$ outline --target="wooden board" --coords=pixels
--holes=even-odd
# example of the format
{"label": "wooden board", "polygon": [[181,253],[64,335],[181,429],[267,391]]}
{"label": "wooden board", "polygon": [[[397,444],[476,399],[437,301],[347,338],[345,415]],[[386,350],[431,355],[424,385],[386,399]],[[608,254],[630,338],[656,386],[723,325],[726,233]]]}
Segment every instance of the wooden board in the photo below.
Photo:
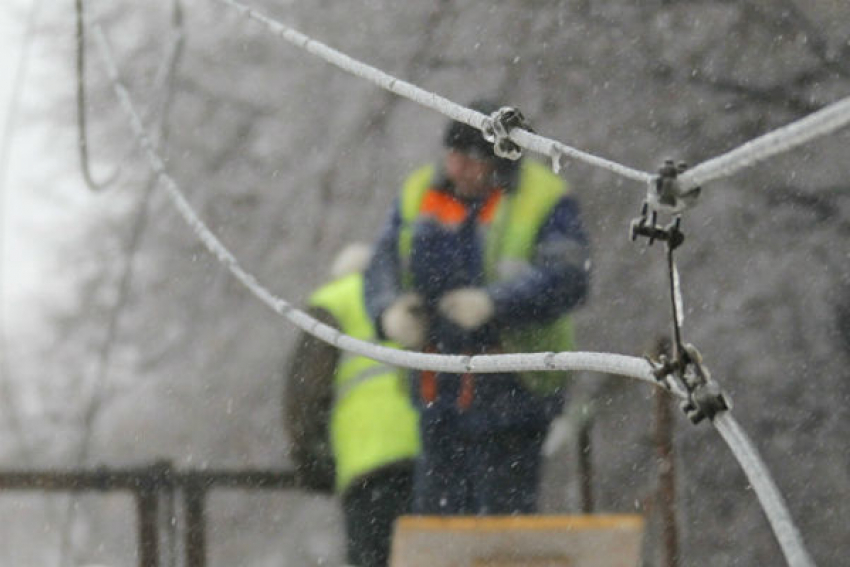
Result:
{"label": "wooden board", "polygon": [[391,567],[635,567],[639,565],[644,524],[643,517],[635,515],[608,515],[552,516],[529,515],[525,516],[406,516],[397,519],[392,545]]}

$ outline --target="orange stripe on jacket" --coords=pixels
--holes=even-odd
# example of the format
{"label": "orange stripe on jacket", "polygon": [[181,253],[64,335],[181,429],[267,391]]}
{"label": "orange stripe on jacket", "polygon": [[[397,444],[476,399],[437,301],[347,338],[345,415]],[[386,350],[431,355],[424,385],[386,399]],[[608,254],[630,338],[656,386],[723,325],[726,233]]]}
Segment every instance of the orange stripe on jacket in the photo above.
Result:
{"label": "orange stripe on jacket", "polygon": [[[433,217],[444,225],[457,225],[464,221],[468,214],[468,207],[461,201],[446,192],[430,189],[424,195],[420,209],[420,213]],[[502,194],[501,190],[494,190],[490,195],[480,211],[478,217],[480,222],[489,223],[495,215]]]}
{"label": "orange stripe on jacket", "polygon": [[488,223],[492,221],[494,217],[502,196],[502,190],[494,190],[490,195],[479,213],[479,219],[481,222]]}

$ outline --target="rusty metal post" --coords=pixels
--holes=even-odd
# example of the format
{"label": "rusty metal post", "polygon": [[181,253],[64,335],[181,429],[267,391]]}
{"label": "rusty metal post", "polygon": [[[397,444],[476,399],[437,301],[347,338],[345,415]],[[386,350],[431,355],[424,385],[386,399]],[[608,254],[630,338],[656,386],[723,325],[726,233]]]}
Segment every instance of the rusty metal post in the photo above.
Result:
{"label": "rusty metal post", "polygon": [[664,567],[678,567],[678,531],[676,519],[675,478],[675,465],[672,438],[672,414],[669,394],[658,388],[655,393],[656,422],[655,435],[657,453],[659,462],[658,473],[658,480],[659,510],[661,515],[664,550]]}
{"label": "rusty metal post", "polygon": [[[673,414],[671,404],[671,396],[664,390],[656,388],[654,394],[654,408],[655,418],[654,437],[658,462],[658,508],[661,518],[664,556],[661,565],[665,567],[678,567],[679,563],[678,540],[678,530],[676,514],[675,464],[673,441]],[[656,355],[664,354],[669,356],[671,347],[669,339],[661,337],[656,346]]]}
{"label": "rusty metal post", "polygon": [[158,525],[157,527],[158,506],[157,492],[152,482],[143,482],[139,488],[134,491],[135,500],[137,508],[138,527],[139,567],[159,567]]}
{"label": "rusty metal post", "polygon": [[588,514],[592,513],[594,508],[592,480],[593,480],[592,459],[592,449],[591,436],[590,432],[592,421],[592,417],[585,417],[580,420],[577,434],[578,442],[578,465],[580,482],[581,500],[581,508],[583,513]]}
{"label": "rusty metal post", "polygon": [[186,567],[206,567],[205,514],[205,507],[206,489],[202,483],[196,481],[187,483],[184,489],[184,498],[186,525],[185,538]]}

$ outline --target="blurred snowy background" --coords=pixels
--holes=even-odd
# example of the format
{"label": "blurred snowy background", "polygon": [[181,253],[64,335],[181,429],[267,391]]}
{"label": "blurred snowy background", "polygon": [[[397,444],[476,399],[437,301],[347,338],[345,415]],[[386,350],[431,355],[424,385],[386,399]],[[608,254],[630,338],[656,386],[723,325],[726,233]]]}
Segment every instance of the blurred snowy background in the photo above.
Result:
{"label": "blurred snowy background", "polygon": [[[295,329],[252,297],[203,248],[156,188],[109,86],[91,41],[88,59],[88,143],[95,180],[118,176],[104,191],[93,193],[82,183],[76,146],[74,6],[30,0],[7,0],[0,9],[0,117],[3,125],[0,251],[0,469],[138,465],[166,457],[182,468],[287,467],[287,441],[281,429],[281,372]],[[633,0],[289,1],[254,0],[249,5],[353,56],[460,103],[485,93],[521,108],[539,133],[642,170],[652,171],[667,157],[698,163],[850,94],[850,4],[833,0]],[[297,303],[324,278],[329,259],[350,239],[371,240],[406,171],[439,155],[443,117],[358,80],[300,51],[216,1],[183,1],[185,39],[170,92],[162,87],[163,63],[172,45],[172,2],[86,2],[89,15],[103,22],[130,93],[152,130],[163,128],[162,149],[168,168],[201,216],[248,270],[276,294]],[[701,204],[684,219],[688,240],[678,255],[686,310],[685,333],[735,402],[734,414],[753,439],[774,476],[818,566],[839,566],[850,553],[850,370],[850,131],[845,130],[704,188]],[[662,248],[630,243],[626,229],[639,209],[644,187],[575,162],[564,171],[582,201],[595,253],[592,301],[577,314],[580,349],[642,355],[669,326]],[[693,426],[676,414],[681,565],[783,565],[778,546],[737,463],[709,425]],[[134,509],[129,496],[0,493],[0,566],[135,565]],[[343,559],[336,501],[306,493],[214,492],[209,504],[209,566],[339,565]],[[574,384],[574,397],[597,388],[598,413],[593,431],[596,504],[601,511],[643,512],[657,475],[651,436],[651,391],[641,384],[591,375]],[[547,462],[543,510],[575,513],[579,507],[574,448],[564,445]],[[643,564],[657,566],[660,545],[657,522],[650,521]]]}

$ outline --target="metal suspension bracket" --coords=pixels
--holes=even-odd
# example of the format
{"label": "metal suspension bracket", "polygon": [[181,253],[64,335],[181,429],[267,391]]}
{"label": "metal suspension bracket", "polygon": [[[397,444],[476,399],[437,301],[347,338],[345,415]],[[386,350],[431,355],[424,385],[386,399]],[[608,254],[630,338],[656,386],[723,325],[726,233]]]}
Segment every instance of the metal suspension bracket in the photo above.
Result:
{"label": "metal suspension bracket", "polygon": [[632,241],[636,240],[638,236],[647,237],[650,246],[656,240],[666,242],[671,249],[676,249],[683,243],[685,238],[684,234],[681,230],[681,216],[676,216],[667,226],[662,227],[657,224],[657,211],[653,210],[650,216],[648,214],[648,204],[644,202],[641,212],[641,216],[633,220],[630,227],[630,237]]}
{"label": "metal suspension bracket", "polygon": [[[683,244],[684,235],[681,229],[681,220],[680,213],[694,204],[701,191],[699,187],[683,190],[677,176],[688,168],[684,161],[676,165],[673,160],[667,159],[659,169],[658,174],[650,182],[647,189],[647,194],[642,206],[640,217],[632,221],[630,229],[630,236],[633,241],[639,236],[648,238],[650,246],[656,240],[665,241],[672,250]],[[658,225],[658,212],[668,213],[673,216],[673,221],[663,228]]]}
{"label": "metal suspension bracket", "polygon": [[494,144],[494,152],[496,156],[507,159],[516,160],[522,156],[522,148],[510,139],[510,131],[515,128],[519,128],[533,132],[522,113],[515,107],[503,106],[489,116],[482,132],[485,139]]}
{"label": "metal suspension bracket", "polygon": [[648,183],[646,201],[653,210],[665,212],[672,214],[677,214],[695,205],[701,193],[701,187],[685,187],[679,179],[679,175],[685,172],[688,166],[684,161],[676,163],[671,159],[665,159],[656,176]]}
{"label": "metal suspension bracket", "polygon": [[[680,389],[687,397],[680,407],[694,425],[706,418],[713,419],[717,413],[731,408],[731,401],[711,377],[707,367],[703,363],[701,355],[694,345],[683,343],[681,335],[681,302],[678,286],[678,277],[672,252],[683,243],[685,238],[681,226],[682,195],[676,182],[676,176],[684,170],[684,164],[674,165],[672,160],[667,160],[651,186],[641,210],[641,216],[631,222],[630,236],[633,241],[639,236],[647,238],[650,245],[656,240],[665,242],[667,250],[667,263],[672,314],[672,355],[661,354],[656,361],[647,357],[655,377],[662,386],[669,390]],[[659,210],[674,214],[673,220],[663,228],[657,224]],[[699,193],[699,187],[689,193],[694,199]]]}
{"label": "metal suspension bracket", "polygon": [[693,424],[697,424],[707,417],[711,421],[717,413],[731,409],[732,405],[731,400],[721,389],[717,382],[712,379],[707,367],[703,364],[701,353],[691,344],[686,344],[679,348],[674,345],[675,353],[672,358],[662,354],[658,360],[647,359],[653,369],[653,373],[661,385],[669,390],[673,389],[672,380],[683,389],[687,396],[680,406],[683,411]]}

